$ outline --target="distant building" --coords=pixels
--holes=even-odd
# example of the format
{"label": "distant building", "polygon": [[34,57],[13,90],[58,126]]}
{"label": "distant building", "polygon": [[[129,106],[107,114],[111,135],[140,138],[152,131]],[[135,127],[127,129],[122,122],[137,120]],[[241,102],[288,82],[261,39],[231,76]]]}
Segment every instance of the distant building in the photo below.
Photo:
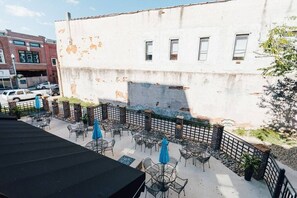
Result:
{"label": "distant building", "polygon": [[[16,82],[14,76],[15,76],[14,67],[15,62],[15,68],[18,75],[19,85],[20,87],[25,86],[31,86],[44,81],[49,81],[54,83],[58,82],[57,71],[56,67],[58,63],[57,59],[56,44],[55,40],[49,40],[42,36],[35,36],[14,32],[10,30],[0,31],[0,70],[6,73],[5,77],[0,77],[0,86],[12,86],[10,81],[12,78],[12,83],[15,87]],[[7,76],[7,71],[10,74],[10,79]]]}
{"label": "distant building", "polygon": [[267,38],[267,32],[275,26],[284,24],[291,25],[296,25],[297,20],[289,22],[288,18],[297,14],[297,1],[291,0],[226,0],[156,9],[73,19],[68,19],[56,22],[57,50],[60,63],[62,88],[65,96],[72,96],[96,102],[107,101],[113,103],[124,103],[136,108],[151,109],[173,115],[187,113],[194,117],[209,119],[213,123],[223,123],[245,127],[260,126],[267,117],[264,109],[259,108],[258,104],[267,80],[274,80],[269,78],[264,79],[258,69],[269,65],[273,61],[271,57],[262,56],[259,44]]}

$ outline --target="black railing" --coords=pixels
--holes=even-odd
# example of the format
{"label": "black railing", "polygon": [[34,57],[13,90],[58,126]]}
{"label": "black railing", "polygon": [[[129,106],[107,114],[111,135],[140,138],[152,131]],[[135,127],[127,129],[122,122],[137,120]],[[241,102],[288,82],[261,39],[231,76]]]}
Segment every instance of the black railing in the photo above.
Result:
{"label": "black railing", "polygon": [[136,125],[144,127],[145,123],[145,116],[143,112],[141,111],[134,110],[128,109],[126,111],[126,122],[130,124]]}
{"label": "black railing", "polygon": [[100,105],[94,108],[94,119],[101,120],[102,120],[102,106]]}
{"label": "black railing", "polygon": [[238,137],[226,131],[224,131],[222,137],[220,149],[220,151],[222,151],[236,161],[239,162],[241,161],[241,157],[243,153],[248,153],[252,155],[257,153],[254,152],[257,150],[257,149],[252,145]]}
{"label": "black railing", "polygon": [[107,107],[108,118],[112,120],[120,121],[120,111],[119,107],[111,106],[110,105],[108,106]]}
{"label": "black railing", "polygon": [[188,121],[184,123],[183,128],[183,137],[194,141],[203,142],[210,144],[211,143],[212,135],[212,127],[209,125],[200,125],[196,122],[192,121]]}
{"label": "black railing", "polygon": [[283,198],[297,198],[297,194],[291,183],[289,181],[287,177],[285,176],[284,175],[284,179],[280,194],[280,197]]}
{"label": "black railing", "polygon": [[174,136],[175,132],[176,119],[171,117],[158,115],[159,114],[152,114],[152,121],[151,125],[152,129],[160,131],[167,134],[171,136]]}

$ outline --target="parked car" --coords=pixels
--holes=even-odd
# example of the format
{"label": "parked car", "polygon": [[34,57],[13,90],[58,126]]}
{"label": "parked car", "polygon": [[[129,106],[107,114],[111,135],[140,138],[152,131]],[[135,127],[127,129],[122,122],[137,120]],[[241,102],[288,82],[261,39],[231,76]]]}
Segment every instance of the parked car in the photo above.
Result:
{"label": "parked car", "polygon": [[39,84],[35,87],[38,89],[53,89],[58,87],[58,84],[52,84],[48,82],[44,82],[44,83]]}
{"label": "parked car", "polygon": [[55,96],[61,95],[60,94],[59,87],[52,89],[52,94],[50,95]]}
{"label": "parked car", "polygon": [[18,102],[22,100],[34,99],[36,95],[37,96],[40,96],[45,95],[45,94],[39,91],[31,91],[27,89],[17,89],[13,90],[7,90],[2,93],[2,98],[7,101],[10,100],[12,100]]}

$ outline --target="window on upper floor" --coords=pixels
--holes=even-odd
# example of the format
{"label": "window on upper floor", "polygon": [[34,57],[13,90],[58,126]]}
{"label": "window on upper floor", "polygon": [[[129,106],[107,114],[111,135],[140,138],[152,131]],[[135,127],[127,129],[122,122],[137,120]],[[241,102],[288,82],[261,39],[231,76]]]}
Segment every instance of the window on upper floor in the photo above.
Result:
{"label": "window on upper floor", "polygon": [[4,52],[3,49],[0,49],[0,64],[4,64],[5,62]]}
{"label": "window on upper floor", "polygon": [[248,38],[249,34],[238,34],[237,36],[236,34],[234,49],[233,56],[233,60],[244,60],[247,46]]}
{"label": "window on upper floor", "polygon": [[207,59],[208,50],[209,42],[209,37],[204,37],[206,38],[200,38],[199,46],[199,50],[198,59],[200,61],[206,61]]}
{"label": "window on upper floor", "polygon": [[40,63],[39,54],[38,52],[24,51],[19,51],[19,59],[21,63]]}
{"label": "window on upper floor", "polygon": [[55,58],[51,58],[51,60],[52,66],[56,66],[57,64],[57,59]]}
{"label": "window on upper floor", "polygon": [[16,45],[25,46],[25,44],[26,46],[25,41],[17,40],[13,40],[13,43]]}
{"label": "window on upper floor", "polygon": [[153,58],[153,41],[146,41],[145,46],[145,60],[147,61],[151,61]]}
{"label": "window on upper floor", "polygon": [[170,60],[177,60],[178,58],[178,48],[179,40],[177,39],[174,39],[170,40]]}
{"label": "window on upper floor", "polygon": [[37,43],[31,42],[29,43],[30,47],[36,47],[40,48],[41,44],[40,46],[40,43]]}

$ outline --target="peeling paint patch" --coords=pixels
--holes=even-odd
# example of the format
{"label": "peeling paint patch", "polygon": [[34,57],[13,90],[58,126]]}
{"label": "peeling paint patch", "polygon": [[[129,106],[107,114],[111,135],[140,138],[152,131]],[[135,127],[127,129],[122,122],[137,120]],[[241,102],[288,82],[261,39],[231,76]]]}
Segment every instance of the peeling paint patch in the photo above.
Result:
{"label": "peeling paint patch", "polygon": [[116,98],[122,98],[126,100],[128,99],[128,93],[124,93],[120,91],[117,91],[115,92]]}
{"label": "peeling paint patch", "polygon": [[254,95],[257,96],[262,94],[258,92],[257,92],[253,92],[255,93],[249,93],[250,95]]}
{"label": "peeling paint patch", "polygon": [[64,33],[65,31],[64,27],[63,29],[61,29],[57,32],[60,33]]}
{"label": "peeling paint patch", "polygon": [[99,42],[98,45],[99,48],[103,47],[102,46],[102,42]]}
{"label": "peeling paint patch", "polygon": [[72,83],[71,86],[71,91],[72,95],[76,95],[76,91],[77,85],[74,83]]}
{"label": "peeling paint patch", "polygon": [[77,50],[77,46],[75,45],[68,45],[68,48],[67,46],[66,50],[69,55],[71,52],[75,54],[76,54]]}
{"label": "peeling paint patch", "polygon": [[128,78],[129,77],[116,77],[116,82],[127,82]]}
{"label": "peeling paint patch", "polygon": [[92,49],[97,50],[97,45],[92,44],[91,43],[90,48],[92,50],[94,50]]}
{"label": "peeling paint patch", "polygon": [[171,89],[184,90],[189,89],[189,87],[179,86],[169,86],[169,89]]}
{"label": "peeling paint patch", "polygon": [[181,110],[179,111],[183,111],[190,112],[190,108],[187,108],[183,107],[179,109]]}

